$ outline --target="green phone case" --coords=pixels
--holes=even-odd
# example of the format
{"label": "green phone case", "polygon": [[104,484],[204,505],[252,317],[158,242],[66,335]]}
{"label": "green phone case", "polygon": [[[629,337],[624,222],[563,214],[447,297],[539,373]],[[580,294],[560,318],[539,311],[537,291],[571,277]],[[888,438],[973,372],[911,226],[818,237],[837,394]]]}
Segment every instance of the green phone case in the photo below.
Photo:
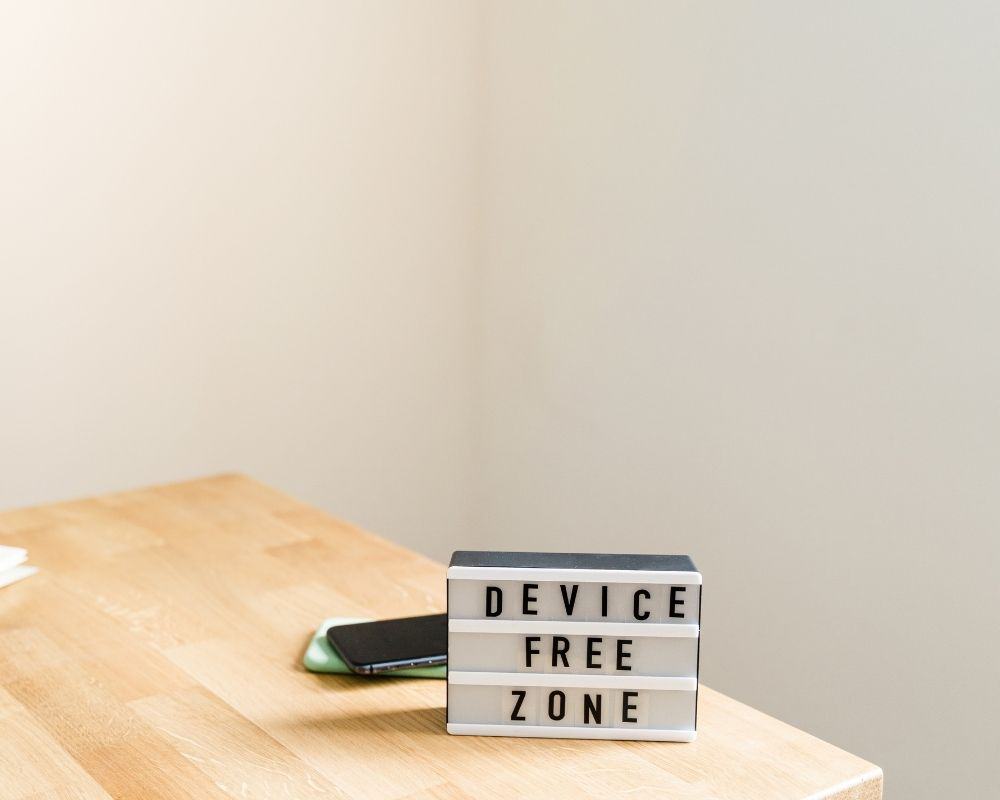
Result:
{"label": "green phone case", "polygon": [[[342,674],[356,674],[351,671],[328,642],[326,633],[329,628],[338,625],[366,622],[373,620],[361,618],[332,617],[324,620],[317,629],[304,655],[303,664],[307,670],[319,673]],[[447,668],[444,664],[439,666],[422,667],[379,673],[383,676],[445,679]]]}

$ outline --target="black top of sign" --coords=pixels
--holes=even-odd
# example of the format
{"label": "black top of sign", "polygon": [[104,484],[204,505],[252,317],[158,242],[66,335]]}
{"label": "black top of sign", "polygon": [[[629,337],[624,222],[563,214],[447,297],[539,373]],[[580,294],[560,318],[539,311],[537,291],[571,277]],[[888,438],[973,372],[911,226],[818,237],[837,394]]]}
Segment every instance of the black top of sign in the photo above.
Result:
{"label": "black top of sign", "polygon": [[593,569],[698,572],[690,556],[681,555],[570,553],[484,551],[454,551],[449,566],[472,567],[528,568],[553,569]]}

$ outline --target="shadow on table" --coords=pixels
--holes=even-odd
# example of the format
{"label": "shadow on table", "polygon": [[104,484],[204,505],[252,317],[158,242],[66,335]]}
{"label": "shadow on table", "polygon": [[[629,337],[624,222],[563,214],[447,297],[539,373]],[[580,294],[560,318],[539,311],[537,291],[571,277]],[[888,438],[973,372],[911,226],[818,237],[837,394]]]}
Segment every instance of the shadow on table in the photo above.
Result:
{"label": "shadow on table", "polygon": [[376,710],[361,712],[336,712],[284,721],[280,724],[284,727],[334,733],[380,732],[405,733],[411,736],[446,736],[445,715],[446,711],[444,707],[423,708],[380,711]]}

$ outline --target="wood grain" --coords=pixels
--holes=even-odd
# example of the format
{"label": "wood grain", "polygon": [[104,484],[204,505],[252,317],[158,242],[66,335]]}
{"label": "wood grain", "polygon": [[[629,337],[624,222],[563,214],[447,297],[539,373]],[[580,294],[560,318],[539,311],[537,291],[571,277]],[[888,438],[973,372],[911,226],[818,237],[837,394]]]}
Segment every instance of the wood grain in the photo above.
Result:
{"label": "wood grain", "polygon": [[318,621],[329,616],[391,617],[439,611],[445,607],[444,567],[238,474],[201,480],[0,513],[0,543],[27,547],[40,574],[0,591],[0,796],[7,799],[90,798],[395,798],[411,800],[461,800],[465,798],[668,797],[677,800],[817,800],[875,800],[881,797],[882,775],[878,767],[704,687],[700,694],[698,740],[692,744],[449,737],[444,730],[444,682],[311,675],[300,666],[303,651]]}

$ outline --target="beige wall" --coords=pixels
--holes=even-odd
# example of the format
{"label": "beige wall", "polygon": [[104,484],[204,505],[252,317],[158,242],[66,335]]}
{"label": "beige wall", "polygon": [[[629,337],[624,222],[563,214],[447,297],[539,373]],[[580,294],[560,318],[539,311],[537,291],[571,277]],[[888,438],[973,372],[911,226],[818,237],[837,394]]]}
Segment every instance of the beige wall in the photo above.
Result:
{"label": "beige wall", "polygon": [[0,23],[0,506],[25,504],[231,469],[244,470],[375,528],[444,550],[467,529],[470,479],[474,179],[475,8],[460,2],[43,3],[4,3]]}
{"label": "beige wall", "polygon": [[574,3],[489,4],[485,126],[482,495],[476,545],[691,552],[706,575],[703,651],[705,681],[884,765],[890,800],[994,796],[997,745],[1000,530],[1000,100],[1000,17],[994,4]]}
{"label": "beige wall", "polygon": [[704,664],[705,681],[886,766],[888,798],[988,797],[995,737],[1000,490],[1000,322],[998,16],[992,4],[814,4],[322,2],[266,3],[8,3],[0,13],[0,506],[24,504],[239,468],[439,558],[456,546],[692,552],[706,574]]}

